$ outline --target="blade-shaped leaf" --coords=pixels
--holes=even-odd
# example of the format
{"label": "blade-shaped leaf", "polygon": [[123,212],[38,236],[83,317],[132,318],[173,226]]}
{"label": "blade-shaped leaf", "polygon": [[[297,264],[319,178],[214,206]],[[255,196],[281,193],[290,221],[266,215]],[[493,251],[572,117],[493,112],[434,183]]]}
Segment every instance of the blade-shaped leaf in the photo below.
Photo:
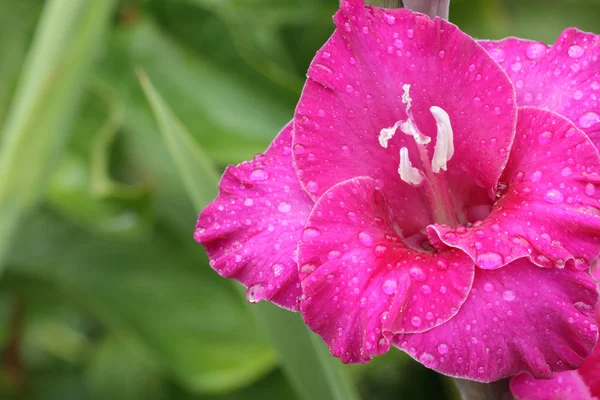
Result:
{"label": "blade-shaped leaf", "polygon": [[33,206],[43,192],[49,172],[62,148],[71,122],[76,114],[78,102],[86,76],[89,71],[96,45],[109,21],[115,0],[96,1],[90,0],[49,0],[45,6],[4,126],[1,132],[2,146],[0,150],[0,218],[2,225],[0,232],[0,264],[5,254],[12,233],[21,216]]}

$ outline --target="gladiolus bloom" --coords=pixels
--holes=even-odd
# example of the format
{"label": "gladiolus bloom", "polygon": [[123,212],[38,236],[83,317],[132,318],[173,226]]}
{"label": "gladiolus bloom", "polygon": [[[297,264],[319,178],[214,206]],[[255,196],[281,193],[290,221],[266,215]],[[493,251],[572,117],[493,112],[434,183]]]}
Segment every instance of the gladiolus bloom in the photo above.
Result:
{"label": "gladiolus bloom", "polygon": [[[553,101],[525,103],[514,77],[496,59],[500,49],[510,61],[523,58],[502,42],[479,44],[450,23],[402,9],[390,10],[364,5],[363,0],[344,0],[334,18],[337,30],[314,58],[292,123],[285,127],[265,153],[224,172],[218,197],[200,214],[194,237],[206,247],[213,269],[248,286],[247,299],[252,302],[264,299],[301,313],[307,325],[323,338],[332,353],[347,363],[364,363],[396,346],[427,366],[447,375],[490,382],[524,371],[539,379],[580,366],[597,341],[597,326],[592,316],[598,297],[588,268],[600,251],[600,189],[600,157],[583,126],[574,124],[572,104],[557,92]],[[538,64],[522,62],[523,71],[533,71]],[[564,45],[549,66],[561,62]],[[574,87],[574,79],[564,78],[566,91]],[[533,72],[531,87],[542,93]],[[581,71],[582,80],[591,74]]]}

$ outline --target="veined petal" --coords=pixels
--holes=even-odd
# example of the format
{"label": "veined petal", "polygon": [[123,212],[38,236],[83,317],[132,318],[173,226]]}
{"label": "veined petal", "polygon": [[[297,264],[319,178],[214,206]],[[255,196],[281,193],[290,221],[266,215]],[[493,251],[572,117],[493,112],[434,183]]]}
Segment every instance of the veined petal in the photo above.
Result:
{"label": "veined petal", "polygon": [[598,326],[594,320],[594,310],[598,297],[594,282],[587,273],[569,269],[543,269],[525,260],[517,260],[501,269],[491,270],[476,269],[474,283],[469,296],[457,315],[441,326],[420,334],[396,335],[394,344],[407,352],[426,366],[446,375],[485,382],[495,381],[525,371],[536,378],[551,378],[553,373],[577,368],[590,353],[596,343]]}
{"label": "veined petal", "polygon": [[[436,122],[429,108],[435,106],[442,108],[448,115],[453,133],[454,154],[444,173],[457,202],[466,202],[473,192],[483,191],[485,195],[495,186],[506,163],[514,135],[516,112],[514,88],[505,73],[481,46],[451,23],[438,18],[434,19],[403,9],[388,10],[364,5],[362,0],[342,1],[340,12],[335,15],[336,32],[317,54],[308,71],[308,79],[295,113],[294,124],[294,157],[298,174],[304,185],[315,199],[336,183],[357,176],[372,176],[385,193],[405,236],[410,236],[432,222],[432,214],[420,190],[400,180],[397,172],[400,148],[407,147],[415,166],[423,170],[416,162],[419,158],[414,138],[397,133],[388,141],[392,132],[385,130],[409,119],[405,108],[410,104],[410,112],[421,133],[431,140],[426,150],[432,158],[437,133]],[[383,129],[386,149],[379,144],[379,137]],[[449,159],[450,143],[444,158]],[[405,89],[410,90],[410,103]]]}
{"label": "veined petal", "polygon": [[479,41],[488,50],[506,71],[514,83],[517,91],[517,101],[520,106],[528,105],[547,108],[567,117],[572,121],[590,137],[597,147],[600,143],[600,36],[573,28],[569,28],[563,32],[551,47],[543,43],[515,38],[509,38],[499,41]]}
{"label": "veined petal", "polygon": [[588,269],[600,252],[600,188],[596,189],[600,181],[600,158],[595,147],[586,135],[567,119],[551,111],[530,107],[520,107],[516,137],[507,167],[502,177],[498,200],[487,218],[469,228],[461,227],[454,229],[439,225],[428,227],[428,233],[450,246],[459,248],[469,254],[479,267],[486,269],[499,268],[516,259],[525,257],[538,266],[562,268],[569,265],[579,269]]}
{"label": "veined petal", "polygon": [[244,162],[236,167],[229,166],[222,177],[217,198],[201,212],[195,230],[195,239],[204,245],[210,259],[210,264],[220,275],[238,280],[248,288],[247,298],[253,303],[264,298],[287,309],[298,310],[297,300],[302,295],[294,254],[299,237],[313,202],[301,187],[292,165],[291,149],[292,125],[288,124],[276,138],[264,154],[256,156],[252,161]]}
{"label": "veined petal", "polygon": [[305,298],[300,306],[306,324],[324,339],[333,354],[347,363],[366,362],[389,349],[393,334],[401,332],[422,332],[444,323],[458,312],[471,287],[474,270],[473,262],[461,251],[451,249],[438,253],[421,253],[407,247],[396,234],[395,221],[388,203],[372,178],[354,178],[335,185],[318,200],[310,216],[298,247],[299,269]]}
{"label": "veined petal", "polygon": [[521,374],[512,378],[510,382],[510,390],[517,400],[595,400],[591,393],[589,388],[577,371],[567,371],[558,373],[551,379],[536,379],[526,374]]}

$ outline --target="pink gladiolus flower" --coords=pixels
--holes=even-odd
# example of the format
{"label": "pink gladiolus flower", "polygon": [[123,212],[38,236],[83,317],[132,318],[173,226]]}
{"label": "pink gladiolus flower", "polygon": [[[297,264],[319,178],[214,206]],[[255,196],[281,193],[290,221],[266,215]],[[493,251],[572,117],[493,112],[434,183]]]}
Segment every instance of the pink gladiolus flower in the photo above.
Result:
{"label": "pink gladiolus flower", "polygon": [[[579,369],[575,371],[569,371],[557,373],[551,380],[537,380],[526,374],[521,374],[512,378],[510,382],[510,388],[513,395],[519,400],[596,400],[600,398],[600,347],[596,346],[594,350]],[[596,323],[600,322],[600,309],[596,308]]]}
{"label": "pink gladiolus flower", "polygon": [[[286,126],[263,155],[225,171],[217,198],[200,215],[194,237],[206,247],[213,268],[223,276],[236,279],[248,287],[247,297],[252,303],[264,299],[302,314],[307,325],[322,337],[334,355],[348,363],[365,362],[395,345],[429,367],[448,375],[491,382],[524,371],[537,378],[550,378],[554,372],[578,368],[597,342],[597,328],[592,315],[598,297],[588,268],[600,251],[600,174],[600,157],[589,137],[599,125],[592,124],[595,103],[596,37],[570,30],[553,49],[515,39],[479,44],[450,23],[402,9],[388,10],[364,5],[362,0],[343,1],[335,17],[336,31],[314,58],[292,123]],[[580,47],[578,61],[571,56],[573,44]],[[521,76],[514,72],[519,61]]]}

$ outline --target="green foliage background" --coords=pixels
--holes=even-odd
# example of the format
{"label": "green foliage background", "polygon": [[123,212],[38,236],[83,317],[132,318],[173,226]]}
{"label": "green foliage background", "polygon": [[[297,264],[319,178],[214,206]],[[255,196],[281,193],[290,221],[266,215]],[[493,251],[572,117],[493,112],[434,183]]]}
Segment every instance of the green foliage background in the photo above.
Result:
{"label": "green foliage background", "polygon": [[[3,270],[0,285],[0,345],[3,350],[0,374],[0,399],[194,400],[301,399],[303,395],[287,369],[284,375],[280,361],[286,355],[274,347],[273,330],[265,329],[269,318],[279,318],[270,305],[248,306],[234,284],[217,276],[208,265],[203,249],[191,239],[198,208],[214,197],[219,171],[261,152],[292,115],[310,59],[334,29],[331,19],[338,0],[0,0],[0,169],[0,260]],[[573,26],[600,33],[600,3],[595,0],[451,0],[450,20],[477,38],[525,37],[552,43],[564,27]],[[348,375],[364,399],[428,399],[457,398],[451,383],[394,350],[364,366],[343,366],[333,359],[324,370]],[[305,357],[306,365],[293,364],[309,372],[312,363],[301,347],[307,331],[277,328],[278,334],[300,349],[290,357]],[[147,94],[158,96],[151,107],[138,79],[138,70],[144,70],[157,92],[146,86]],[[53,16],[42,10],[55,7]]]}

